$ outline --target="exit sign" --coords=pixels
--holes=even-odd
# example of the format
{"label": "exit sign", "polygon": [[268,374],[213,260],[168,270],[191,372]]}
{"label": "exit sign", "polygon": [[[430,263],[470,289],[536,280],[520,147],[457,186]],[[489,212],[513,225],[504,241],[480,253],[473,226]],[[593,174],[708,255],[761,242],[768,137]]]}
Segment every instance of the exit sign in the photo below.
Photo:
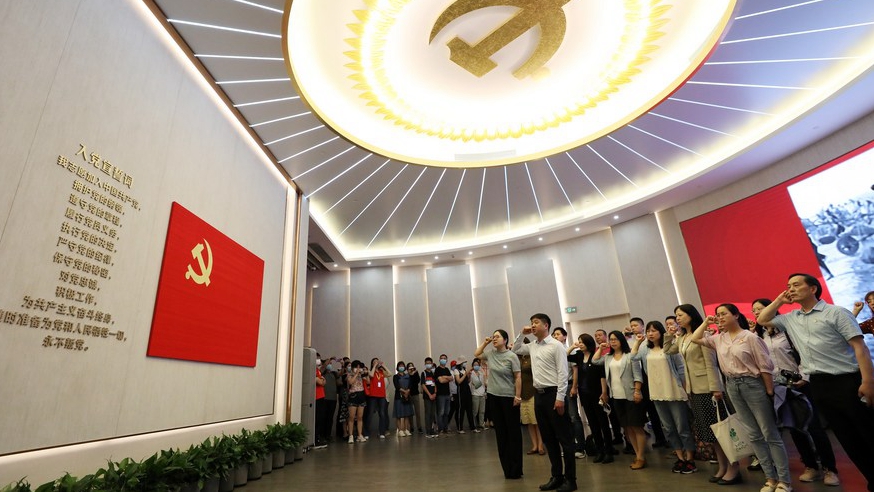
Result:
{"label": "exit sign", "polygon": [[575,306],[571,306],[573,307],[566,307],[566,313],[576,313],[577,311],[577,307]]}

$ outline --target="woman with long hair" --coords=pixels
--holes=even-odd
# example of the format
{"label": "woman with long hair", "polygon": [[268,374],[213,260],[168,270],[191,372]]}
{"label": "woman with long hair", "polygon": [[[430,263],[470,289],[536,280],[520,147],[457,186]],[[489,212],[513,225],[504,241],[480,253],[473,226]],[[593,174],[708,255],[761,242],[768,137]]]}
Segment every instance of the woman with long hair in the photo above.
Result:
{"label": "woman with long hair", "polygon": [[739,483],[741,479],[737,462],[730,463],[718,442],[710,426],[718,421],[715,405],[724,400],[724,385],[716,354],[712,349],[691,342],[691,333],[704,321],[696,307],[690,304],[681,304],[674,309],[678,327],[676,336],[665,335],[664,350],[666,354],[678,353],[683,357],[685,369],[685,390],[689,394],[693,419],[693,429],[698,441],[712,444],[718,465],[717,471],[709,480],[713,483],[728,485]]}
{"label": "woman with long hair", "polygon": [[587,417],[591,432],[598,451],[593,462],[608,464],[613,462],[615,451],[612,444],[612,437],[608,415],[604,409],[609,407],[609,396],[603,366],[595,364],[592,360],[595,356],[597,348],[594,338],[588,334],[581,334],[572,348],[577,348],[578,388],[580,402]]}
{"label": "woman with long hair", "polygon": [[366,397],[364,389],[365,385],[369,383],[370,376],[366,367],[360,360],[354,360],[346,377],[349,390],[348,402],[349,414],[347,421],[348,429],[348,443],[352,445],[355,441],[354,427],[357,422],[357,442],[365,442],[366,439],[363,434],[363,423],[364,413],[366,406]]}
{"label": "woman with long hair", "polygon": [[[820,423],[816,410],[813,406],[809,392],[808,376],[802,373],[800,366],[800,358],[787,333],[769,323],[763,326],[756,322],[762,333],[762,338],[769,350],[770,355],[775,367],[774,379],[805,395],[810,403],[812,415],[805,431],[795,426],[789,428],[789,432],[806,470],[798,477],[801,482],[810,482],[822,479],[826,485],[835,486],[841,484],[837,474],[836,460],[831,443]],[[751,306],[753,314],[757,317],[773,301],[762,298],[754,300]],[[792,377],[788,380],[783,374],[784,371]]]}
{"label": "woman with long hair", "polygon": [[645,333],[636,335],[636,340],[632,353],[634,360],[640,361],[650,389],[650,398],[655,405],[666,438],[678,459],[671,470],[675,473],[690,474],[698,471],[693,458],[696,447],[690,425],[687,401],[688,396],[685,390],[685,367],[682,357],[678,354],[666,354],[662,347],[666,330],[660,321],[651,321],[646,324]]}
{"label": "woman with long hair", "polygon": [[[746,318],[734,304],[720,304],[716,310],[716,316],[708,316],[691,336],[691,341],[715,350],[722,370],[726,377],[727,390],[739,417],[748,427],[752,446],[766,476],[766,483],[760,492],[792,492],[787,453],[775,418],[773,398],[774,393],[773,364],[764,341],[751,331]],[[719,325],[720,331],[719,335],[703,337],[708,325],[715,322]]]}
{"label": "woman with long hair", "polygon": [[630,442],[635,453],[635,458],[630,467],[633,471],[646,467],[646,461],[644,457],[647,437],[644,428],[647,419],[642,390],[642,371],[640,363],[632,359],[631,350],[622,332],[612,330],[608,337],[609,345],[605,343],[601,345],[602,349],[609,347],[609,356],[601,358],[602,350],[597,351],[592,362],[604,366],[606,383],[610,394],[614,401],[614,409],[618,414],[619,421],[625,432],[626,439]]}
{"label": "woman with long hair", "polygon": [[[505,330],[494,330],[492,337],[487,337],[475,351],[474,357],[488,362],[488,378],[486,383],[489,414],[489,419],[493,422],[500,462],[506,479],[520,479],[523,474],[522,436],[520,427],[521,379],[521,368],[519,357],[508,349],[509,336]],[[489,351],[485,350],[490,343],[495,350]]]}

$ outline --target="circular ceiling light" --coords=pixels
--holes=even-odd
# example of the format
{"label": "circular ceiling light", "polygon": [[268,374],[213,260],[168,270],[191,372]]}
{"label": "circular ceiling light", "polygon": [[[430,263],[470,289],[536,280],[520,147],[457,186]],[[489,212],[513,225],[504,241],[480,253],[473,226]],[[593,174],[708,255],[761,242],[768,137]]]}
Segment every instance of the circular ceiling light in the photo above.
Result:
{"label": "circular ceiling light", "polygon": [[476,167],[524,162],[571,149],[611,132],[649,110],[676,89],[701,65],[726,27],[736,0],[672,3],[668,0],[629,0],[602,2],[585,0],[355,0],[292,0],[284,30],[287,65],[300,95],[326,124],[355,144],[402,162],[451,167]]}

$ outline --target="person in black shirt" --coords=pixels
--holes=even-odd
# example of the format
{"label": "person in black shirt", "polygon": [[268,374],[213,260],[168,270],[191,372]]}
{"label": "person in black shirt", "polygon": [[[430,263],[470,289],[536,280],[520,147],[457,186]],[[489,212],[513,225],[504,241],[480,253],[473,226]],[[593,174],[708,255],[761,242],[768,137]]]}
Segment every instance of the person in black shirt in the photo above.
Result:
{"label": "person in black shirt", "polygon": [[440,433],[447,434],[450,415],[450,392],[449,383],[453,377],[450,370],[447,366],[448,362],[448,358],[446,354],[441,354],[439,360],[439,364],[434,373],[436,377],[437,401],[437,419],[438,429]]}
{"label": "person in black shirt", "polygon": [[592,359],[597,349],[593,337],[587,334],[583,334],[578,337],[578,341],[574,346],[579,350],[575,353],[578,372],[578,392],[583,409],[587,417],[597,449],[597,455],[592,462],[608,464],[613,462],[615,451],[612,445],[610,423],[605,408],[609,408],[609,398],[606,387],[605,372],[603,366],[592,363]]}
{"label": "person in black shirt", "polygon": [[431,357],[424,358],[424,370],[421,376],[422,397],[424,405],[424,413],[425,417],[424,428],[426,437],[432,438],[437,436],[438,424],[440,418],[437,409],[437,378],[434,372],[433,361]]}

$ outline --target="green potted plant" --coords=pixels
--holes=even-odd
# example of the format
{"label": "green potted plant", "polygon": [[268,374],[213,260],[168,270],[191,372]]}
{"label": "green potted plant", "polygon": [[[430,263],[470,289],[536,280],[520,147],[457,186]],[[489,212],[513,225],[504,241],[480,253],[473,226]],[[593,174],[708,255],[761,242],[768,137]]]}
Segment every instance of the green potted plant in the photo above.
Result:
{"label": "green potted plant", "polygon": [[262,465],[262,474],[267,474],[272,472],[272,452],[268,444],[267,434],[265,430],[257,430],[252,433],[262,452],[261,467]]}
{"label": "green potted plant", "polygon": [[210,440],[208,439],[198,446],[192,445],[185,453],[190,477],[194,486],[195,492],[203,491],[206,492],[219,492],[219,477],[214,468],[215,452]]}
{"label": "green potted plant", "polygon": [[140,463],[130,458],[125,458],[117,463],[111,461],[107,464],[107,468],[99,470],[98,473],[102,475],[103,479],[104,490],[121,491],[125,491],[142,490],[141,483],[143,476]]}
{"label": "green potted plant", "polygon": [[0,492],[31,492],[31,487],[28,481],[24,477],[17,482],[11,483],[0,489]]}
{"label": "green potted plant", "polygon": [[73,476],[68,473],[57,479],[39,486],[35,492],[86,492],[107,490],[102,475],[104,470],[102,469],[96,473],[79,478]]}
{"label": "green potted plant", "polygon": [[248,480],[255,480],[260,479],[262,474],[263,458],[266,453],[266,445],[262,437],[246,429],[242,429],[241,433],[236,436],[237,441],[241,448],[241,453],[243,457],[243,461],[246,465],[248,470],[247,476]]}
{"label": "green potted plant", "polygon": [[301,423],[289,423],[287,424],[290,439],[294,447],[294,459],[299,460],[303,459],[303,445],[307,436],[307,430]]}
{"label": "green potted plant", "polygon": [[189,454],[194,453],[189,459],[200,472],[203,482],[200,489],[204,492],[230,492],[233,488],[234,471],[238,463],[239,459],[233,448],[234,444],[233,439],[225,435],[220,437],[214,436],[206,439],[199,445],[189,450]]}
{"label": "green potted plant", "polygon": [[286,449],[290,448],[290,440],[287,435],[282,424],[276,423],[268,426],[265,432],[265,438],[268,448],[272,454],[272,468],[282,468],[285,464]]}

